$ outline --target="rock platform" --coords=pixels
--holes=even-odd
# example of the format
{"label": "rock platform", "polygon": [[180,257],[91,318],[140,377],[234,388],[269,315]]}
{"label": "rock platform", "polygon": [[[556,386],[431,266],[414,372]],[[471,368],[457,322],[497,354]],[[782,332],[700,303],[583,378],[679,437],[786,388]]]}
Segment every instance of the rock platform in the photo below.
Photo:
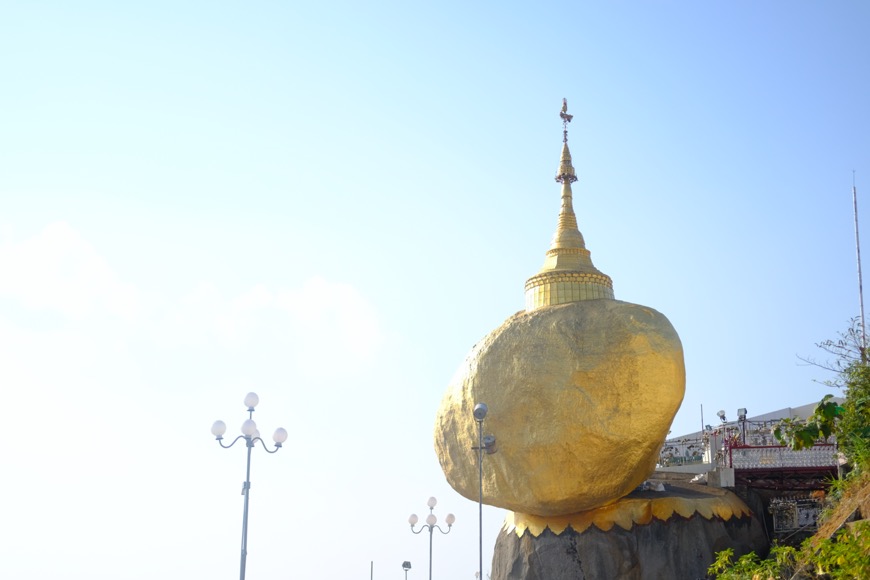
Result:
{"label": "rock platform", "polygon": [[544,518],[520,514],[509,515],[496,542],[492,571],[492,580],[699,580],[705,578],[707,569],[719,551],[732,547],[737,556],[753,551],[760,555],[766,555],[769,545],[761,523],[738,497],[729,491],[690,484],[667,484],[664,491],[636,491],[614,504],[568,516]]}

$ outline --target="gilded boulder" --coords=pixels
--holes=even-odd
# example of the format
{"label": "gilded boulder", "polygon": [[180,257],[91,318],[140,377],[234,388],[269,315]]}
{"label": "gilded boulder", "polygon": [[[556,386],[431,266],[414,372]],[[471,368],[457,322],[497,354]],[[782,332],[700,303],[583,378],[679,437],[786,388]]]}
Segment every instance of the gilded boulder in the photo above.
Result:
{"label": "gilded boulder", "polygon": [[483,503],[527,514],[548,516],[574,513],[613,503],[641,484],[654,470],[659,451],[685,392],[685,371],[680,338],[665,316],[651,308],[611,299],[597,299],[550,306],[516,314],[477,344],[454,376],[438,411],[435,429],[435,450],[448,481],[460,494],[474,501],[478,500],[477,427],[471,411],[478,401],[489,406],[483,433],[496,435],[497,453],[484,456]]}

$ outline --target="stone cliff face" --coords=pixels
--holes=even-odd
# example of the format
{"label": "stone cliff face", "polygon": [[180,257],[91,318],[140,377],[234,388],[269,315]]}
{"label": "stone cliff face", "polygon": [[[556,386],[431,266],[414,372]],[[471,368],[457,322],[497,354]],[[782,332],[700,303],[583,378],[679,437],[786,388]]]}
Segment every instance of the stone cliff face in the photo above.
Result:
{"label": "stone cliff face", "polygon": [[569,528],[557,536],[548,529],[536,537],[528,531],[519,536],[512,530],[503,530],[496,541],[491,580],[700,580],[706,577],[706,571],[718,551],[731,547],[737,556],[753,551],[762,555],[767,553],[768,543],[760,523],[755,516],[734,517],[726,521],[717,517],[709,519],[696,515],[686,519],[676,515],[667,521],[655,520],[645,525],[635,525],[629,531],[616,526],[605,533],[593,525],[580,534]]}

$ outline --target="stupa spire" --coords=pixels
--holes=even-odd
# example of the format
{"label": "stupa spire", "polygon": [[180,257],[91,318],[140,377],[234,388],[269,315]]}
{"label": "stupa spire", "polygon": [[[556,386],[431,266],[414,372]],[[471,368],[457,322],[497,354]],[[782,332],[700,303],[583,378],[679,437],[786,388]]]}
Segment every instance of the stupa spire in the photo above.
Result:
{"label": "stupa spire", "polygon": [[585,300],[605,298],[613,299],[612,280],[593,265],[583,237],[579,230],[573,207],[572,183],[578,181],[568,146],[568,125],[574,117],[567,113],[567,102],[564,98],[560,115],[563,126],[563,146],[558,170],[555,179],[561,186],[561,205],[556,229],[542,269],[537,274],[526,281],[525,290],[526,311],[530,311],[541,307]]}

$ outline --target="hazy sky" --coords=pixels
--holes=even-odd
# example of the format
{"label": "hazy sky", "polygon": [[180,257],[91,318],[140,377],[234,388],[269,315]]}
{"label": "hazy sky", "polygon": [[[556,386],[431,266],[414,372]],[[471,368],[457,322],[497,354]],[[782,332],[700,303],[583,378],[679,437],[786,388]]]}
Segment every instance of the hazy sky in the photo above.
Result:
{"label": "hazy sky", "polygon": [[[451,376],[473,344],[523,306],[523,282],[540,268],[556,225],[560,188],[554,181],[562,141],[558,111],[564,96],[574,116],[569,141],[580,181],[574,187],[577,217],[596,266],[613,278],[616,298],[657,308],[672,321],[686,348],[687,392],[673,434],[695,430],[718,411],[748,407],[750,415],[819,400],[825,375],[796,358],[819,354],[813,343],[836,335],[858,311],[851,187],[855,169],[863,226],[870,241],[870,36],[870,5],[863,1],[671,2],[153,2],[4,2],[0,8],[0,457],[0,577],[25,580],[234,578],[238,573],[245,449],[220,450],[208,430],[220,417],[234,434],[245,417],[242,399],[251,389],[261,396],[255,417],[265,435],[284,425],[291,437],[279,454],[253,456],[248,579],[369,578],[401,580],[403,559],[414,564],[408,578],[426,578],[428,539],[409,533],[407,515],[425,515],[428,496],[438,496],[437,516],[458,515],[452,533],[434,538],[435,578],[472,579],[477,568],[477,505],[453,492],[444,479],[431,444],[435,412]],[[485,511],[485,572],[504,512]]]}

